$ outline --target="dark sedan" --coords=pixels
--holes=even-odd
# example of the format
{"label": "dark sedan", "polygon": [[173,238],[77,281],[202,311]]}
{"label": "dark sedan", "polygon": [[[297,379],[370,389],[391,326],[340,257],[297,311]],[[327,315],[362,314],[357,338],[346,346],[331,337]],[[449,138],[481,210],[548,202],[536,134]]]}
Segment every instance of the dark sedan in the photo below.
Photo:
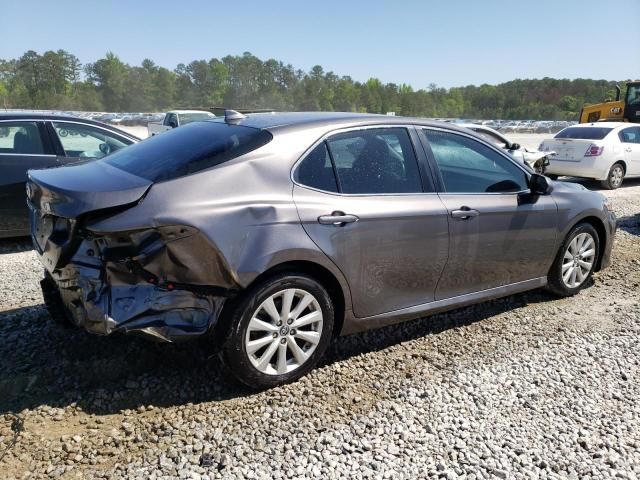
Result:
{"label": "dark sedan", "polygon": [[0,113],[0,238],[17,236],[29,234],[29,224],[25,190],[27,170],[55,167],[87,159],[100,158],[140,140],[136,137],[99,122],[73,117],[49,114],[26,113]]}

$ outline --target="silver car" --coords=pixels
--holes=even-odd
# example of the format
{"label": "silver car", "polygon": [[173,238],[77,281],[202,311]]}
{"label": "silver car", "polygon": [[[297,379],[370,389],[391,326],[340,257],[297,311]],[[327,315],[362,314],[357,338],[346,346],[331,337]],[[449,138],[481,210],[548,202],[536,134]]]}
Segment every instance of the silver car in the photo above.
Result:
{"label": "silver car", "polygon": [[543,286],[560,295],[573,295],[589,283],[592,273],[608,265],[616,224],[603,196],[574,184],[555,182],[527,170],[502,150],[468,130],[453,125],[410,118],[340,113],[287,113],[242,115],[229,111],[223,119],[193,123],[122,150],[102,160],[64,168],[30,171],[27,187],[34,245],[46,270],[42,286],[52,317],[103,335],[115,332],[138,333],[165,341],[179,341],[205,336],[237,378],[251,387],[263,388],[298,379],[316,365],[332,338]]}

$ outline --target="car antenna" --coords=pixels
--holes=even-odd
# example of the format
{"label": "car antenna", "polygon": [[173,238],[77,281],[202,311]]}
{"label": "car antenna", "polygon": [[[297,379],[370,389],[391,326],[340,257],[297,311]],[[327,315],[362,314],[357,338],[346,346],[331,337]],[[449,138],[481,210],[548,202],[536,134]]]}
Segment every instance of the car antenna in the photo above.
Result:
{"label": "car antenna", "polygon": [[243,119],[248,118],[243,114],[234,110],[229,109],[225,109],[224,113],[225,115],[225,123],[236,123]]}

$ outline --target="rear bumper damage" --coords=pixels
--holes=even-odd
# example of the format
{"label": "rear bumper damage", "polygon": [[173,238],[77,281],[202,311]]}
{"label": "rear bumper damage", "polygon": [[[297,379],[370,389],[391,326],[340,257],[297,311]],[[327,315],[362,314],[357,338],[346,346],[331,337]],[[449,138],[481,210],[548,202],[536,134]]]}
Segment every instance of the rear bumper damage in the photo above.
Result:
{"label": "rear bumper damage", "polygon": [[51,245],[35,243],[47,272],[42,282],[43,294],[52,315],[63,315],[74,324],[94,334],[105,335],[117,332],[142,334],[162,341],[173,342],[200,336],[216,324],[226,298],[234,294],[236,290],[229,276],[219,273],[227,270],[197,229],[179,226],[149,229],[141,231],[102,235],[86,232],[68,236],[76,238],[59,249],[67,255],[56,255],[58,261],[47,257]]}

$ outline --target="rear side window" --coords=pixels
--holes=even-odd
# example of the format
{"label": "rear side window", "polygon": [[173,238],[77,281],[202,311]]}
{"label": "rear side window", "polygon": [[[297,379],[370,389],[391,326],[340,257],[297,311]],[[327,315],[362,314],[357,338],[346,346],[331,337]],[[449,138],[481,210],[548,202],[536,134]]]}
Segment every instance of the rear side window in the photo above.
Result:
{"label": "rear side window", "polygon": [[295,172],[294,179],[300,184],[321,190],[331,192],[338,192],[337,184],[330,156],[325,143],[323,142],[317,146],[304,158]]}
{"label": "rear side window", "polygon": [[335,135],[326,141],[337,173],[340,191],[347,194],[414,193],[422,193],[423,189],[416,158],[408,132],[405,128],[381,128],[377,129],[364,129]]}
{"label": "rear side window", "polygon": [[558,133],[554,138],[579,139],[596,140],[600,140],[607,136],[612,130],[612,128],[602,127],[569,127]]}
{"label": "rear side window", "polygon": [[11,154],[44,154],[44,150],[38,126],[35,122],[2,122],[0,125],[0,153]]}
{"label": "rear side window", "polygon": [[117,152],[102,160],[111,165],[138,176],[156,182],[177,178],[210,168],[260,148],[272,140],[272,136],[268,131],[237,125],[230,125],[225,123],[204,121],[191,123],[187,125],[150,138]]}

